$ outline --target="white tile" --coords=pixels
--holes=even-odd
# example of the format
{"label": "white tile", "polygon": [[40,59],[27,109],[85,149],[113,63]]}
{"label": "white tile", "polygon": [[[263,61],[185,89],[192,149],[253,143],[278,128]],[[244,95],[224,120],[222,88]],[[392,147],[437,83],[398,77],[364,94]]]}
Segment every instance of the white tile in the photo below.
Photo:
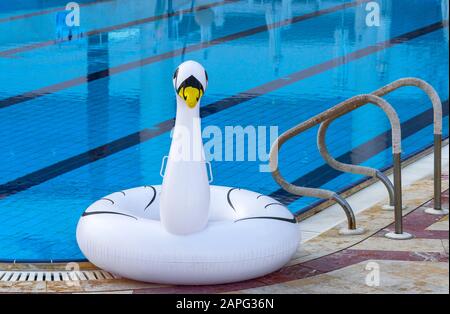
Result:
{"label": "white tile", "polygon": [[310,240],[315,237],[321,234],[318,232],[305,231],[301,231],[301,243],[303,243]]}

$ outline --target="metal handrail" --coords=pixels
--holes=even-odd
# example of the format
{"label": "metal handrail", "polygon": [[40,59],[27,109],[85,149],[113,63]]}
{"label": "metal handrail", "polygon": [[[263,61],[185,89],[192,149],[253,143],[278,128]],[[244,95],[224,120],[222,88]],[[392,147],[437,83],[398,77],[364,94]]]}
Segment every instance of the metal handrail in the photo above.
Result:
{"label": "metal handrail", "polygon": [[[371,93],[381,97],[401,87],[410,86],[414,86],[423,90],[429,97],[433,105],[434,119],[434,196],[435,200],[434,207],[434,212],[439,214],[443,213],[441,202],[441,154],[442,132],[442,104],[438,94],[433,87],[423,80],[416,78],[404,78],[395,81]],[[320,153],[327,163],[334,169],[344,172],[359,174],[378,178],[386,187],[389,194],[390,206],[394,206],[394,187],[390,180],[379,170],[372,168],[349,164],[339,162],[330,155],[327,149],[325,141],[325,134],[329,124],[336,118],[332,118],[322,123],[319,128],[317,142]]]}
{"label": "metal handrail", "polygon": [[[340,204],[346,214],[348,223],[348,229],[352,230],[356,230],[356,223],[353,211],[348,203],[343,198],[333,191],[322,189],[303,187],[294,185],[286,181],[282,176],[278,167],[278,153],[285,142],[308,129],[331,118],[336,118],[356,109],[369,103],[375,104],[384,110],[388,117],[392,128],[392,147],[394,158],[394,187],[401,188],[401,172],[400,168],[401,144],[401,133],[400,122],[396,113],[390,104],[380,97],[370,94],[363,94],[351,98],[309,119],[285,132],[275,140],[271,148],[269,160],[269,165],[275,180],[281,187],[292,194],[334,200]],[[401,193],[395,194],[395,208],[400,210],[400,216],[398,220],[397,214],[398,210],[396,210],[396,233],[402,233],[402,219],[401,214],[402,202]]]}
{"label": "metal handrail", "polygon": [[434,143],[434,211],[432,210],[426,211],[435,214],[443,214],[447,212],[442,208],[441,199],[441,186],[442,164],[442,102],[436,90],[429,84],[423,80],[418,78],[410,77],[408,78],[403,78],[395,81],[371,93],[380,97],[381,97],[401,87],[408,86],[418,87],[424,91],[430,99],[433,107]]}
{"label": "metal handrail", "polygon": [[392,183],[386,175],[377,169],[364,166],[343,163],[338,161],[331,156],[327,148],[325,139],[327,130],[332,121],[333,121],[338,117],[334,117],[321,123],[318,132],[317,141],[317,145],[320,153],[324,160],[333,168],[342,172],[358,174],[372,177],[377,178],[384,184],[387,189],[389,196],[389,205],[393,207],[395,206],[395,196],[394,187]]}

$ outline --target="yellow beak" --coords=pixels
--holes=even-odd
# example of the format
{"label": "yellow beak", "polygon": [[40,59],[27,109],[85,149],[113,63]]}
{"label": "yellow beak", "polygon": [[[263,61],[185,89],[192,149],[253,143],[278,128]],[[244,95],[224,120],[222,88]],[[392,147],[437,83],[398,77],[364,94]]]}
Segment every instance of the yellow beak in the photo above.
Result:
{"label": "yellow beak", "polygon": [[195,108],[199,100],[203,95],[203,91],[202,90],[195,87],[187,86],[188,87],[181,88],[178,93],[179,96],[184,99],[189,108]]}

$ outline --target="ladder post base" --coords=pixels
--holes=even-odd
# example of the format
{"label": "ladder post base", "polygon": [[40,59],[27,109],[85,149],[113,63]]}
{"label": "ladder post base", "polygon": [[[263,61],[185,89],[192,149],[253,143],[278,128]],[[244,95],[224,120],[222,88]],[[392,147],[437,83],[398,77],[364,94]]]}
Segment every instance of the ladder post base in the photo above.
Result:
{"label": "ladder post base", "polygon": [[[396,206],[386,204],[382,206],[382,209],[388,211],[394,211],[395,207]],[[407,206],[403,205],[402,207],[402,211],[403,210],[407,209]]]}
{"label": "ladder post base", "polygon": [[429,207],[431,208],[426,208],[424,211],[425,213],[435,215],[445,215],[449,214],[449,210],[447,209],[440,209],[440,210],[433,208]]}
{"label": "ladder post base", "polygon": [[385,237],[389,239],[398,240],[405,240],[413,238],[414,237],[410,234],[406,232],[400,233],[400,234],[393,232],[389,232],[385,234]]}
{"label": "ladder post base", "polygon": [[355,235],[359,235],[364,234],[366,230],[364,228],[358,227],[359,228],[352,229],[346,228],[342,228],[339,230],[339,234],[342,235],[346,236]]}

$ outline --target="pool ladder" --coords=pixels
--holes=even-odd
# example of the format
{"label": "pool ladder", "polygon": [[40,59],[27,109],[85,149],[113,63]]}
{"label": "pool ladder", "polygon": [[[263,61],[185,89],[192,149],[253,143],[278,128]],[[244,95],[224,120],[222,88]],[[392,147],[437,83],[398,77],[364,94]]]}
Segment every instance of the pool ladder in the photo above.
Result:
{"label": "pool ladder", "polygon": [[[397,113],[389,103],[381,97],[401,87],[414,86],[424,91],[430,99],[433,107],[434,125],[434,208],[426,208],[425,213],[442,215],[447,214],[448,210],[442,208],[441,199],[441,176],[442,170],[441,166],[442,136],[442,104],[438,94],[430,84],[418,78],[401,78],[369,94],[363,94],[352,97],[286,131],[276,139],[271,148],[270,155],[270,166],[273,178],[283,189],[292,194],[300,196],[306,196],[336,201],[341,206],[347,216],[347,228],[340,229],[339,233],[345,235],[363,234],[365,229],[357,227],[354,213],[348,202],[341,196],[335,192],[323,189],[297,186],[286,181],[281,174],[278,165],[278,157],[281,147],[285,142],[316,125],[320,124],[317,136],[317,143],[320,154],[331,167],[342,172],[359,174],[379,179],[387,189],[390,203],[382,208],[394,210],[395,222],[395,231],[387,233],[386,237],[392,239],[410,239],[411,235],[403,231],[402,211],[404,208],[402,202],[401,171],[401,125]],[[381,108],[387,116],[391,125],[393,164],[393,184],[385,174],[378,170],[373,168],[339,162],[330,155],[325,144],[325,138],[328,127],[334,120],[350,112],[367,104],[373,104]]]}

